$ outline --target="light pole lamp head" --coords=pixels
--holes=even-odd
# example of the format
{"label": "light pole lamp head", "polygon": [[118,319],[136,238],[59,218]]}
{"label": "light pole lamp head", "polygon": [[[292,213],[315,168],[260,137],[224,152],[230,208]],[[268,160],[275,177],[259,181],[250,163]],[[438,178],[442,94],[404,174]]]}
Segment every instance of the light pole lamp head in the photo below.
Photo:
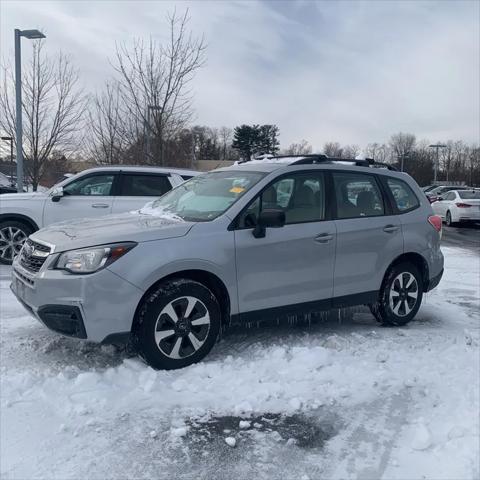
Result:
{"label": "light pole lamp head", "polygon": [[46,37],[43,33],[36,29],[32,29],[30,30],[24,30],[20,31],[20,36],[22,36],[29,39],[39,39],[46,38]]}

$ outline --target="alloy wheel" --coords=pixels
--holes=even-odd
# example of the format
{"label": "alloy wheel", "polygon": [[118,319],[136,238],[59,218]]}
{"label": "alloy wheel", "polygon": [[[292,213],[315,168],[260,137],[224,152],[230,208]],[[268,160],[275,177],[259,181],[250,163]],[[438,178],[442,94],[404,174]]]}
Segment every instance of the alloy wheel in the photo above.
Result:
{"label": "alloy wheel", "polygon": [[13,226],[7,226],[0,229],[0,258],[5,261],[12,262],[15,256],[19,254],[24,242],[27,238],[27,234],[21,229],[17,227]]}
{"label": "alloy wheel", "polygon": [[395,315],[402,317],[406,316],[414,309],[417,302],[419,292],[418,283],[414,275],[409,272],[402,272],[394,278],[390,288],[389,297],[389,302],[390,308]]}
{"label": "alloy wheel", "polygon": [[184,296],[175,299],[170,302],[163,308],[158,317],[155,324],[155,343],[163,354],[172,359],[182,359],[192,355],[203,346],[207,339],[210,328],[210,315],[204,303],[196,297],[190,296]]}

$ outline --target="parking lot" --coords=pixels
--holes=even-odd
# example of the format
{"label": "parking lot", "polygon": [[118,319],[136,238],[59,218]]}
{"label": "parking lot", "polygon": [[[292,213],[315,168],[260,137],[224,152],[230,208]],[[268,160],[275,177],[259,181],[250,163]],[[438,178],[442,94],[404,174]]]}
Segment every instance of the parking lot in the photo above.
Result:
{"label": "parking lot", "polygon": [[468,249],[474,252],[480,253],[480,223],[476,223],[474,224],[462,225],[453,227],[443,226],[442,244],[446,246],[458,247]]}
{"label": "parking lot", "polygon": [[28,316],[9,291],[9,267],[1,267],[0,293],[2,302],[1,333],[1,478],[177,478],[181,479],[320,478],[444,478],[478,478],[479,449],[479,290],[480,258],[472,243],[466,248],[448,246],[470,229],[446,229],[444,235],[446,270],[440,286],[428,295],[415,321],[403,328],[380,328],[365,308],[330,313],[312,322],[294,322],[274,328],[237,329],[227,333],[204,362],[179,371],[153,371],[140,360],[109,346],[100,346],[58,336]]}

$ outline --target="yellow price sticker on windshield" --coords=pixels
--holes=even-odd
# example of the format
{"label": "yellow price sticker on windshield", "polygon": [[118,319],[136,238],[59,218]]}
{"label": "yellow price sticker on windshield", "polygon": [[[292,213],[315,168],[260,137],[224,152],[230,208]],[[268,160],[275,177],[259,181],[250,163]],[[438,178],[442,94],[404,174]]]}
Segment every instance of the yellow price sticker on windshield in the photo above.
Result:
{"label": "yellow price sticker on windshield", "polygon": [[233,193],[242,193],[245,189],[246,188],[238,187],[234,187],[230,189],[230,192]]}

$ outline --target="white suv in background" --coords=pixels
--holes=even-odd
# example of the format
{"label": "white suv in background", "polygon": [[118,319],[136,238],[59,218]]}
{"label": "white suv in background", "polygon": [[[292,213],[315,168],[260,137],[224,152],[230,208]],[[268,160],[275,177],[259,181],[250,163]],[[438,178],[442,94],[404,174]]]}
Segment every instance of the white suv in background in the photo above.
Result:
{"label": "white suv in background", "polygon": [[35,231],[53,223],[87,217],[98,217],[106,214],[123,212],[140,208],[154,197],[159,197],[186,180],[200,173],[193,170],[148,167],[108,166],[89,169],[64,180],[44,193],[16,193],[0,195],[0,263],[11,264],[14,258],[19,252],[26,238]]}

